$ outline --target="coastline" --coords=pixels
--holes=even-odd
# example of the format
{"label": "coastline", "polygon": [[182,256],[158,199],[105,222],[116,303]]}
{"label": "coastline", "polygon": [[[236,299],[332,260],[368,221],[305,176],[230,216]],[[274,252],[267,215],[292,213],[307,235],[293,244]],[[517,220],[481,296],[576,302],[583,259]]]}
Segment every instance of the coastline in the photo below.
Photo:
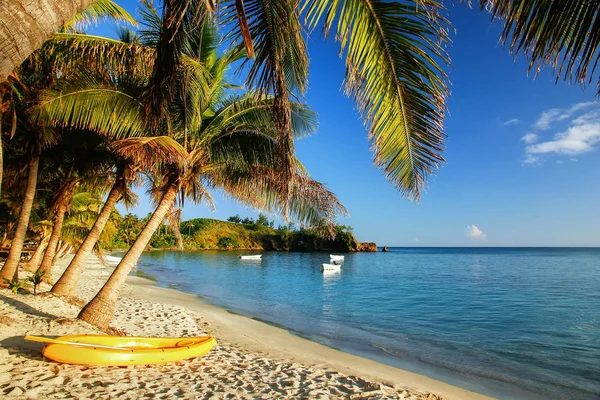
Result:
{"label": "coastline", "polygon": [[478,400],[493,399],[491,397],[448,384],[441,381],[337,350],[292,334],[285,329],[242,315],[230,312],[223,308],[205,302],[196,296],[173,289],[158,287],[155,282],[139,277],[129,276],[127,282],[130,286],[123,295],[130,298],[153,301],[159,298],[161,302],[173,305],[180,305],[202,317],[211,328],[209,332],[218,339],[224,340],[244,349],[281,361],[300,363],[318,368],[326,368],[380,382],[393,387],[419,393],[433,393],[448,399]]}
{"label": "coastline", "polygon": [[[46,293],[36,296],[26,293],[14,294],[6,289],[0,289],[0,394],[10,398],[50,399],[59,398],[168,398],[177,397],[190,399],[205,398],[338,398],[427,400],[456,399],[477,400],[491,398],[440,381],[336,350],[294,335],[285,330],[204,302],[193,295],[168,288],[159,287],[147,279],[130,276],[121,294],[111,326],[124,334],[134,336],[197,336],[209,334],[217,339],[218,345],[204,357],[167,364],[120,368],[57,364],[43,360],[41,354],[42,344],[23,341],[24,335],[61,336],[69,334],[100,333],[97,329],[76,318],[82,304],[92,298],[113,269],[92,255],[78,287],[75,301]],[[69,262],[69,256],[56,264],[52,275],[55,281]],[[41,291],[50,290],[46,284]]]}

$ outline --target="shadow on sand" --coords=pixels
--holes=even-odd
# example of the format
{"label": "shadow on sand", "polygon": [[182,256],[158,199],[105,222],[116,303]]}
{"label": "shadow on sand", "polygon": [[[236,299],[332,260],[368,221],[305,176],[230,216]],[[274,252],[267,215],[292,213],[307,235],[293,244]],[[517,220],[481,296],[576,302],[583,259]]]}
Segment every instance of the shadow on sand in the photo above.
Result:
{"label": "shadow on sand", "polygon": [[18,310],[26,314],[47,318],[54,319],[58,318],[57,316],[50,314],[42,312],[28,305],[27,304],[16,299],[0,295],[0,300],[14,307]]}

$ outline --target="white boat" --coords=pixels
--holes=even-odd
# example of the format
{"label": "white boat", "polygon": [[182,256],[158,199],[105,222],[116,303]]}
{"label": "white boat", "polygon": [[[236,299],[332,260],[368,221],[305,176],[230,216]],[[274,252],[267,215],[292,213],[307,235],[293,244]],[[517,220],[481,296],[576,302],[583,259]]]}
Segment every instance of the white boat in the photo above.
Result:
{"label": "white boat", "polygon": [[338,271],[341,269],[341,265],[323,263],[321,268],[323,272],[334,271]]}
{"label": "white boat", "polygon": [[262,256],[263,255],[242,255],[241,254],[240,259],[245,260],[260,260]]}
{"label": "white boat", "polygon": [[344,256],[342,255],[336,255],[330,254],[330,259],[333,260],[339,260],[343,261],[344,260]]}

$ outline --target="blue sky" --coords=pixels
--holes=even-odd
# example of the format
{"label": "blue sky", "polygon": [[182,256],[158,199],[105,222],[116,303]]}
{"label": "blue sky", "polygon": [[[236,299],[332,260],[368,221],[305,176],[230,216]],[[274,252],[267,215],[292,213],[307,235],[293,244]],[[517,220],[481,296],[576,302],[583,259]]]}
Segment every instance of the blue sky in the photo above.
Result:
{"label": "blue sky", "polygon": [[[456,29],[450,51],[453,66],[449,71],[452,84],[445,127],[448,138],[444,155],[447,162],[430,181],[419,204],[412,203],[397,193],[373,165],[366,131],[351,101],[342,95],[341,87],[344,71],[343,61],[338,58],[338,45],[332,40],[324,41],[316,32],[309,40],[310,62],[310,80],[306,101],[319,115],[319,130],[315,136],[297,142],[298,156],[315,179],[327,184],[338,196],[350,213],[349,217],[340,219],[339,223],[351,225],[358,239],[388,246],[600,246],[600,160],[596,151],[600,144],[600,105],[595,103],[596,88],[594,84],[585,89],[561,80],[558,84],[546,68],[535,79],[527,74],[527,64],[522,60],[516,60],[499,43],[500,25],[490,23],[489,16],[460,4],[450,7],[449,16]],[[182,219],[201,217],[225,219],[231,215],[254,216],[258,213],[215,195],[217,211],[187,202]],[[143,197],[140,205],[131,211],[143,216],[150,211],[150,203]],[[133,11],[137,5],[132,1],[118,3]]]}

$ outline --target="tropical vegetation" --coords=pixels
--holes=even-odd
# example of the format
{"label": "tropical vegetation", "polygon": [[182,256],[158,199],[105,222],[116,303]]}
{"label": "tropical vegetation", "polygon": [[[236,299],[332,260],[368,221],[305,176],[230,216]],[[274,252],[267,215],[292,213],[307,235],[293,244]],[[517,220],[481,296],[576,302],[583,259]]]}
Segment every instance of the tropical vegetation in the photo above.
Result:
{"label": "tropical vegetation", "polygon": [[[161,12],[143,0],[141,29],[122,28],[116,40],[83,34],[82,26],[100,18],[112,18],[135,25],[133,18],[110,0],[84,1],[84,5],[94,4],[64,26],[57,25],[75,15],[76,10],[57,1],[45,2],[54,11],[40,17],[31,3],[13,0],[0,9],[0,82],[0,158],[7,171],[0,170],[0,214],[4,246],[10,243],[0,280],[17,292],[20,288],[19,269],[28,237],[38,244],[25,268],[33,272],[36,281],[51,279],[54,261],[76,249],[77,253],[53,289],[54,293],[72,296],[89,252],[113,245],[115,235],[128,247],[124,258],[99,293],[80,313],[80,317],[103,328],[108,326],[124,279],[149,243],[171,243],[165,220],[178,248],[184,247],[197,222],[181,222],[181,211],[187,200],[213,205],[212,193],[219,191],[240,202],[315,227],[305,235],[346,234],[347,230],[332,225],[335,216],[346,212],[333,193],[311,178],[295,155],[295,140],[315,131],[316,117],[302,101],[308,84],[307,31],[321,30],[326,37],[333,33],[346,64],[344,86],[367,126],[376,164],[392,184],[409,197],[417,200],[424,185],[441,163],[444,144],[443,121],[448,93],[446,46],[451,25],[444,15],[442,3],[434,0],[400,2],[377,0],[231,1],[163,0]],[[480,0],[480,7],[506,23],[502,38],[515,54],[524,54],[533,69],[543,62],[553,66],[557,76],[581,83],[591,82],[598,59],[599,28],[596,2],[584,1],[561,3],[537,0]],[[122,218],[113,210],[119,201],[129,204],[136,199],[130,187],[143,179],[156,205],[152,214],[142,222],[128,215]],[[246,85],[239,88],[227,81],[227,69],[235,63]],[[218,237],[216,247],[236,247],[233,236]],[[27,26],[38,19],[45,24],[29,36]],[[278,230],[283,241],[292,238],[291,225]],[[263,222],[251,221],[256,230],[275,230]],[[217,33],[219,28],[226,33],[222,42]]]}
{"label": "tropical vegetation", "polygon": [[[169,19],[160,15],[149,3],[144,3],[142,29],[136,32],[122,28],[119,39],[108,39],[69,31],[58,33],[18,71],[32,71],[24,76],[45,80],[24,104],[23,126],[34,132],[50,132],[52,139],[43,149],[39,143],[32,159],[49,163],[33,175],[37,179],[44,175],[43,185],[51,187],[46,202],[46,220],[52,228],[47,240],[39,266],[29,265],[41,277],[50,277],[53,263],[68,245],[58,246],[68,231],[87,230],[84,236],[73,235],[72,246],[78,248],[74,258],[51,290],[56,294],[73,295],[87,255],[98,246],[102,233],[114,214],[114,206],[120,200],[131,200],[130,184],[141,174],[157,206],[140,231],[125,238],[131,244],[121,262],[99,293],[80,313],[81,318],[100,327],[108,326],[123,282],[163,221],[167,220],[176,236],[179,232],[179,215],[185,199],[213,205],[212,192],[217,190],[245,204],[271,212],[279,212],[306,225],[331,224],[336,215],[346,212],[334,195],[321,184],[312,180],[292,153],[294,167],[283,180],[279,171],[284,157],[278,149],[278,134],[271,110],[277,100],[269,94],[239,90],[225,81],[225,72],[232,63],[244,57],[244,49],[236,45],[219,56],[217,31],[209,18],[199,27],[185,21],[176,55],[176,80],[170,83],[171,90],[157,90],[158,81],[163,79],[168,64],[159,63],[163,49],[173,39],[168,32]],[[96,205],[94,219],[82,211],[79,223],[65,225],[65,214],[74,208],[74,198],[88,188],[110,189],[105,202]],[[315,116],[305,105],[290,101],[290,123],[295,137],[304,137],[315,130]],[[11,253],[22,255],[14,244],[0,275],[15,276],[18,262],[9,263]],[[24,226],[20,231],[25,236],[30,219],[26,214]],[[92,56],[100,51],[106,56],[100,59]],[[39,133],[32,142],[40,143]]]}

